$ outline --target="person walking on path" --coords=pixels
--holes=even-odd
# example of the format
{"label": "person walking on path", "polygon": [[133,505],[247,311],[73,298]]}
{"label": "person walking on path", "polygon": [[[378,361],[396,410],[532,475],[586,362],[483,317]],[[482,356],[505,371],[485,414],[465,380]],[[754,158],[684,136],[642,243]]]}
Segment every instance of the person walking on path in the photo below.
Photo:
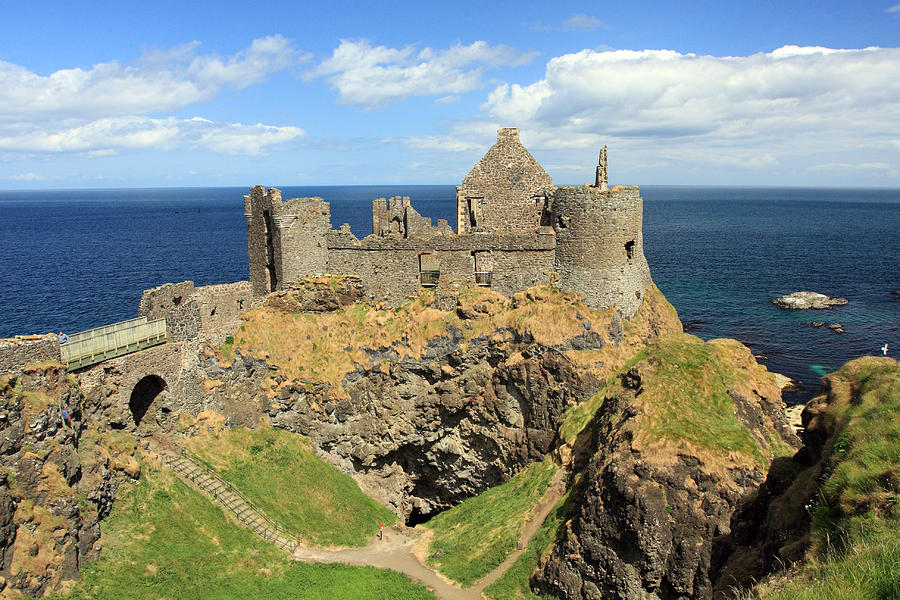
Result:
{"label": "person walking on path", "polygon": [[379,533],[379,540],[383,540],[384,524],[380,524]]}

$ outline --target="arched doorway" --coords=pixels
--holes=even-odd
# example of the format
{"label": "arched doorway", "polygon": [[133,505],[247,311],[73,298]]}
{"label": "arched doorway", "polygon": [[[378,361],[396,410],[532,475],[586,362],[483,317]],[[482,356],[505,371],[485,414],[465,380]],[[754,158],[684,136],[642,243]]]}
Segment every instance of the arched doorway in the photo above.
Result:
{"label": "arched doorway", "polygon": [[165,381],[157,375],[148,375],[139,380],[135,386],[131,394],[129,405],[135,426],[139,426],[141,421],[154,400],[166,387]]}

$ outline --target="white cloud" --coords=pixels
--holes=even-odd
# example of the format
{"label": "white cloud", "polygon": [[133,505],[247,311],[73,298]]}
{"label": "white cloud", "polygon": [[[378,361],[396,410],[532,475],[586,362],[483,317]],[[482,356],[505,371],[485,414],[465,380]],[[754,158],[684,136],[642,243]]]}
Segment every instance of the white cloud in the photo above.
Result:
{"label": "white cloud", "polygon": [[305,131],[296,127],[277,127],[260,124],[252,125],[244,125],[237,123],[224,126],[217,126],[202,134],[197,143],[202,146],[213,151],[226,154],[259,155],[266,154],[269,148],[278,146],[290,141],[299,139],[305,136]]}
{"label": "white cloud", "polygon": [[27,173],[19,174],[9,176],[8,179],[19,181],[39,181],[44,179],[44,177],[32,172]]}
{"label": "white cloud", "polygon": [[665,50],[582,51],[553,58],[547,64],[544,78],[527,85],[501,84],[491,91],[482,109],[491,121],[518,126],[528,133],[535,148],[596,147],[608,143],[666,157],[667,162],[676,162],[679,149],[684,149],[684,161],[693,160],[763,169],[780,164],[779,157],[819,153],[868,152],[878,143],[882,152],[894,145],[900,133],[900,48],[870,48],[854,50],[787,46],[771,52],[742,57],[701,56]]}
{"label": "white cloud", "polygon": [[609,26],[598,18],[584,14],[574,14],[559,24],[553,25],[538,21],[531,23],[530,28],[537,31],[588,31],[599,28],[609,29]]}
{"label": "white cloud", "polygon": [[900,13],[900,4],[897,4],[886,9],[886,12],[895,14]]}
{"label": "white cloud", "polygon": [[174,110],[212,97],[225,87],[240,89],[259,82],[272,73],[282,70],[304,59],[305,55],[293,48],[289,40],[278,35],[254,40],[249,47],[225,59],[211,55],[197,55],[197,42],[165,50],[148,51],[135,65],[123,65],[117,62],[99,63],[87,70],[79,68],[61,69],[47,76],[38,75],[19,65],[0,61],[0,122],[105,118]]}
{"label": "white cloud", "polygon": [[483,145],[477,142],[464,139],[444,136],[409,136],[411,137],[393,138],[386,138],[380,141],[384,143],[400,143],[415,149],[431,151],[435,150],[443,152],[467,152],[482,149]]}
{"label": "white cloud", "polygon": [[483,86],[482,74],[485,69],[526,64],[534,57],[533,53],[523,54],[510,47],[499,45],[493,46],[483,41],[477,41],[466,46],[456,45],[444,50],[435,50],[428,47],[418,51],[413,45],[398,49],[384,46],[373,47],[367,40],[357,41],[343,40],[330,57],[308,74],[307,78],[325,77],[338,94],[340,104],[362,106],[371,109],[413,96],[459,94]]}
{"label": "white cloud", "polygon": [[81,125],[59,129],[33,129],[0,136],[0,150],[48,154],[69,153],[83,153],[92,157],[108,156],[123,150],[147,149],[170,150],[181,147],[201,147],[218,153],[252,155],[265,154],[270,148],[304,137],[306,132],[296,127],[278,127],[262,125],[222,124],[199,118],[186,119],[129,116],[98,119]]}
{"label": "white cloud", "polygon": [[603,21],[595,17],[583,14],[575,14],[563,22],[563,29],[573,31],[578,30],[582,31],[608,27]]}

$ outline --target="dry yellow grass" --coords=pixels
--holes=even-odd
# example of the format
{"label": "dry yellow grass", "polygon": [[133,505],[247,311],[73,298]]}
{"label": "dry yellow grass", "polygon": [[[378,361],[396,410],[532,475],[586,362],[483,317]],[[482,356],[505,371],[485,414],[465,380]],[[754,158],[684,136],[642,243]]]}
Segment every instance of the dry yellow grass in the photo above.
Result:
{"label": "dry yellow grass", "polygon": [[[242,314],[243,324],[234,337],[234,347],[277,366],[277,375],[289,380],[328,383],[336,397],[344,394],[341,384],[344,377],[359,366],[365,369],[378,368],[384,353],[395,353],[399,359],[421,359],[430,342],[440,336],[448,336],[451,327],[461,333],[463,349],[471,339],[486,336],[498,343],[510,338],[508,332],[513,331],[520,336],[531,336],[536,343],[549,346],[562,345],[585,331],[584,322],[590,321],[593,330],[600,333],[611,350],[605,351],[606,358],[584,354],[575,357],[582,361],[606,364],[604,372],[633,353],[623,347],[621,359],[609,360],[615,344],[609,344],[608,333],[615,311],[594,311],[586,307],[575,293],[561,291],[549,286],[536,286],[509,299],[489,289],[474,287],[461,290],[457,311],[442,311],[431,307],[433,292],[425,291],[395,310],[376,309],[361,303],[326,313],[287,313],[267,306]],[[274,391],[278,385],[271,381],[268,386]]]}

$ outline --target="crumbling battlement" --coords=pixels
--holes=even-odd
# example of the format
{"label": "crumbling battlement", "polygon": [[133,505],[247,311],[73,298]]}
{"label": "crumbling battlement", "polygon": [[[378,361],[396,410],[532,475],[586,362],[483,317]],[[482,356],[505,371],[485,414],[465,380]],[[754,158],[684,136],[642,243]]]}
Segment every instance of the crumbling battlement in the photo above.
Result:
{"label": "crumbling battlement", "polygon": [[20,371],[27,364],[50,361],[61,362],[59,337],[55,334],[45,334],[43,335],[22,335],[12,338],[0,339],[0,374],[12,373]]}
{"label": "crumbling battlement", "polygon": [[251,308],[254,297],[250,283],[246,281],[224,284],[196,287],[191,280],[178,283],[169,283],[144,291],[139,305],[138,316],[145,316],[149,319],[166,318],[167,341],[176,342],[193,339],[219,345],[239,326],[241,313]]}
{"label": "crumbling battlement", "polygon": [[346,225],[331,231],[329,205],[320,198],[301,198],[282,201],[280,190],[256,185],[244,199],[247,220],[250,279],[253,295],[260,296],[285,287],[306,276],[335,272],[360,276],[370,301],[396,306],[423,287],[438,287],[442,297],[463,285],[483,285],[509,296],[535,284],[556,280],[560,287],[575,290],[593,308],[616,306],[630,317],[642,303],[644,290],[652,284],[642,245],[642,200],[637,186],[607,187],[606,147],[602,148],[593,186],[558,187],[521,143],[516,127],[498,130],[498,140],[457,187],[457,234],[444,219],[435,226],[413,208],[409,197],[380,198],[373,201],[373,234],[359,240]]}

